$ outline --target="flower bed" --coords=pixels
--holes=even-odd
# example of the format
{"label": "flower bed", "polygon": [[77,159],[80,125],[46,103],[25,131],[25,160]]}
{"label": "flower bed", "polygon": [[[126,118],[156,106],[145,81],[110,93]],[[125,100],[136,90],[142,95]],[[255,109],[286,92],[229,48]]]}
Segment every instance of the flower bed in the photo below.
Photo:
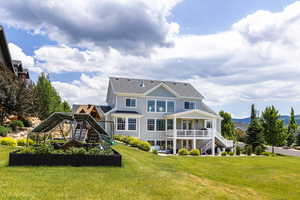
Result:
{"label": "flower bed", "polygon": [[113,150],[111,151],[115,152],[111,155],[107,155],[73,154],[43,154],[21,153],[17,151],[9,153],[9,166],[69,166],[67,165],[74,166],[121,166],[122,157],[117,151]]}

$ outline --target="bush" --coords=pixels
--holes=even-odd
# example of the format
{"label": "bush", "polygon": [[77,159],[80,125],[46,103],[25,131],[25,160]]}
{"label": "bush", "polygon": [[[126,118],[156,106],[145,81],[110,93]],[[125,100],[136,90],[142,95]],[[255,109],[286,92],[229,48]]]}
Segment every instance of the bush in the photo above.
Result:
{"label": "bush", "polygon": [[87,154],[87,153],[86,149],[82,147],[78,148],[74,147],[72,147],[66,150],[66,154]]}
{"label": "bush", "polygon": [[238,157],[241,153],[241,147],[237,146],[236,149],[236,154]]}
{"label": "bush", "polygon": [[141,141],[138,147],[140,149],[144,151],[148,151],[147,152],[151,149],[151,145],[149,143],[145,141]]}
{"label": "bush", "polygon": [[181,148],[180,150],[179,148],[178,154],[181,155],[188,155],[189,153],[187,149],[183,148]]}
{"label": "bush", "polygon": [[27,140],[26,138],[21,139],[17,140],[17,145],[20,146],[26,146],[27,144],[27,141],[29,146],[30,145],[33,145],[34,144],[33,140],[32,140],[28,138],[28,139],[28,142]]}
{"label": "bush", "polygon": [[227,152],[225,151],[221,153],[221,156],[226,156],[227,154]]}
{"label": "bush", "polygon": [[249,156],[253,155],[252,154],[252,146],[251,145],[247,145],[246,147],[245,145],[245,153]]}
{"label": "bush", "polygon": [[234,152],[229,152],[228,155],[233,156],[234,154]]}
{"label": "bush", "polygon": [[155,148],[152,152],[154,154],[158,154],[158,152]]}
{"label": "bush", "polygon": [[200,150],[198,149],[192,149],[189,153],[189,155],[198,156],[200,155]]}
{"label": "bush", "polygon": [[22,121],[20,120],[14,120],[16,121],[12,121],[9,125],[15,132],[17,129],[17,127],[24,127],[24,125]]}
{"label": "bush", "polygon": [[141,142],[139,139],[135,138],[130,138],[129,143],[131,146],[135,147],[139,147]]}
{"label": "bush", "polygon": [[230,151],[231,153],[231,148],[227,148],[229,147],[225,148],[225,152],[229,153]]}
{"label": "bush", "polygon": [[263,153],[263,148],[261,146],[257,146],[257,148],[256,146],[254,150],[256,155],[261,155],[262,151]]}
{"label": "bush", "polygon": [[8,137],[5,137],[0,139],[0,143],[1,145],[5,145],[15,147],[17,144],[16,140],[12,138]]}
{"label": "bush", "polygon": [[1,126],[0,127],[0,136],[2,137],[6,137],[7,135],[11,130],[9,127]]}

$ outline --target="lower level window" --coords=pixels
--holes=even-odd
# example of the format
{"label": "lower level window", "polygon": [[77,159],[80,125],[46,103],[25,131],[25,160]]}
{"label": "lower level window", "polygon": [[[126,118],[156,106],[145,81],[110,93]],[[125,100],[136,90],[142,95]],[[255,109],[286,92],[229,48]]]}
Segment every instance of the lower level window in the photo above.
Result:
{"label": "lower level window", "polygon": [[125,125],[126,119],[124,118],[117,118],[117,130],[125,130]]}
{"label": "lower level window", "polygon": [[165,131],[166,129],[165,124],[165,120],[163,119],[157,119],[156,122],[156,130],[159,131]]}
{"label": "lower level window", "polygon": [[206,128],[212,128],[212,121],[206,121]]}
{"label": "lower level window", "polygon": [[136,130],[136,119],[134,118],[128,118],[128,130]]}
{"label": "lower level window", "polygon": [[147,122],[147,130],[150,131],[154,131],[155,129],[155,120],[153,119],[148,119]]}
{"label": "lower level window", "polygon": [[173,130],[173,119],[167,119],[167,130]]}

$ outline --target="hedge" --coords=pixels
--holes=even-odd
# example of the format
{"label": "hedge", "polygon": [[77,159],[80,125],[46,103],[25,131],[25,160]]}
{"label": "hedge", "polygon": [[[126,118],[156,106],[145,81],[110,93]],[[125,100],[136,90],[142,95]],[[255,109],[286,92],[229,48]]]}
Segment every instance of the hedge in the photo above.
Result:
{"label": "hedge", "polygon": [[17,146],[17,143],[15,139],[8,137],[3,137],[5,138],[0,138],[0,143],[1,145],[5,145],[14,147]]}
{"label": "hedge", "polygon": [[27,144],[27,142],[28,142],[28,145],[33,145],[34,144],[33,140],[32,140],[28,138],[28,141],[27,140],[27,138],[25,138],[17,140],[17,145],[20,146],[26,146]]}
{"label": "hedge", "polygon": [[148,142],[140,140],[140,139],[130,136],[116,135],[114,135],[114,139],[125,143],[130,145],[131,146],[136,147],[144,151],[150,151],[151,147],[151,146]]}

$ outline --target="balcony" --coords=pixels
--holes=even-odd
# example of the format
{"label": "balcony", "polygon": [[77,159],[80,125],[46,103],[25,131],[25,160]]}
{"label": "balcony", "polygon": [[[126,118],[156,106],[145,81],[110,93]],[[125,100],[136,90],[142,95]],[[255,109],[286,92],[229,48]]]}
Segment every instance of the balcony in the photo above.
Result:
{"label": "balcony", "polygon": [[[176,129],[175,132],[177,138],[195,138],[193,137],[200,138],[207,138],[212,137],[212,131],[208,129],[206,130],[190,130]],[[166,132],[166,136],[170,138],[173,138],[174,134],[174,132],[173,130],[169,130]]]}

